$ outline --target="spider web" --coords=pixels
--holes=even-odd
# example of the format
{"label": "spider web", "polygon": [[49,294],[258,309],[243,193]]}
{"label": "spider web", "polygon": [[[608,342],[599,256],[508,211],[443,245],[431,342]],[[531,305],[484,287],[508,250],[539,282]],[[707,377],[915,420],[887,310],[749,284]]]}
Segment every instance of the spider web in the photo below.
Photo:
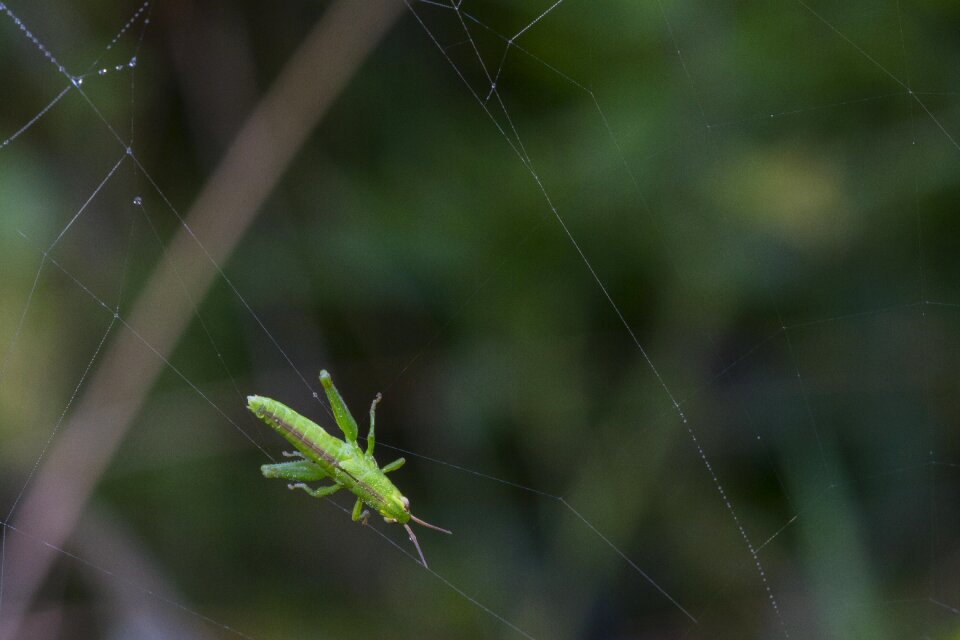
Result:
{"label": "spider web", "polygon": [[[392,34],[350,85],[343,99],[359,113],[331,112],[334,123],[393,119],[357,142],[326,130],[306,147],[318,157],[295,162],[237,249],[222,237],[245,232],[239,217],[199,223],[178,204],[193,199],[195,176],[169,159],[188,156],[164,136],[177,116],[153,105],[174,92],[165,73],[198,83],[189,66],[204,67],[234,101],[253,100],[253,50],[292,54],[316,8],[289,7],[254,16],[283,27],[284,41],[243,33],[229,19],[148,2],[94,19],[97,7],[1,5],[8,66],[0,139],[7,346],[0,361],[5,497],[0,563],[0,631],[11,637],[53,637],[67,628],[140,637],[287,637],[313,630],[336,637],[408,634],[526,637],[947,637],[957,626],[955,479],[955,291],[949,218],[957,159],[948,41],[936,36],[937,17],[896,2],[877,10],[877,20],[805,2],[748,5],[726,12],[684,5],[618,3],[604,8],[562,0],[555,3],[393,3],[390,10],[329,8],[327,34],[376,22]],[[264,481],[249,469],[276,458],[277,443],[242,410],[246,393],[270,395],[330,425],[311,371],[330,368],[356,413],[364,406],[358,390],[386,392],[377,447],[407,454],[409,466],[397,480],[423,517],[456,530],[451,540],[420,539],[432,567],[420,566],[401,534],[379,524],[360,531],[345,517]],[[245,135],[235,110],[201,114],[216,130],[194,134],[212,149]],[[165,38],[182,31],[209,48],[175,52],[142,54],[159,14]],[[381,166],[359,158],[397,145],[411,166]],[[219,555],[209,553],[221,538],[256,526],[258,533]],[[371,186],[356,176],[375,169],[401,187]],[[207,86],[181,89],[216,106]],[[167,277],[156,298],[148,294],[159,271]],[[170,304],[187,310],[176,322],[164,313]],[[356,629],[362,609],[382,614]],[[153,390],[146,401],[133,395],[138,383]],[[391,205],[402,194],[421,208]],[[351,51],[347,36],[326,46]],[[323,213],[329,200],[348,213]],[[112,366],[128,379],[106,380]],[[335,175],[316,188],[317,173]]]}

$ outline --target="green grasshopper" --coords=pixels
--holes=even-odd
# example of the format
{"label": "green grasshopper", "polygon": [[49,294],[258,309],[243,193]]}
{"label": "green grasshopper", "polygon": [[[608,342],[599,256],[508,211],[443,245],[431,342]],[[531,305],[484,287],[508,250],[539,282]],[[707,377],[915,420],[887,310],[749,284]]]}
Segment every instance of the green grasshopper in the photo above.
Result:
{"label": "green grasshopper", "polygon": [[[284,456],[300,458],[289,462],[261,465],[263,477],[290,480],[289,489],[301,489],[315,498],[327,497],[344,487],[358,497],[352,512],[352,519],[366,525],[370,512],[363,509],[364,503],[382,515],[387,523],[398,523],[403,525],[416,549],[423,565],[428,566],[415,536],[409,525],[410,521],[448,534],[452,532],[421,520],[410,513],[410,502],[387,477],[387,473],[399,469],[406,461],[401,457],[380,469],[373,455],[375,440],[375,408],[382,398],[378,392],[370,407],[370,423],[365,453],[357,443],[358,433],[357,423],[333,383],[329,372],[322,370],[319,377],[332,409],[334,418],[347,441],[332,436],[317,424],[276,400],[254,395],[247,397],[249,410],[278,432],[296,448],[296,452],[284,452]],[[312,489],[305,483],[319,481],[330,478],[333,484]]]}

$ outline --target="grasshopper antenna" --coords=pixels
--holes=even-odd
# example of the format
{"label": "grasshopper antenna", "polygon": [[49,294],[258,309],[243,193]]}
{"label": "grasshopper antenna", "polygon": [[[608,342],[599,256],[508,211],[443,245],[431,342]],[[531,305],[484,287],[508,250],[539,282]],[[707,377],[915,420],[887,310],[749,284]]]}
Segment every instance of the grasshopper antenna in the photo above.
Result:
{"label": "grasshopper antenna", "polygon": [[[422,520],[416,517],[411,514],[410,519],[414,522],[420,525],[431,529],[436,530],[449,535],[452,535],[452,531],[433,525]],[[413,535],[411,532],[411,536]]]}
{"label": "grasshopper antenna", "polygon": [[[407,532],[410,540],[414,545],[419,555],[421,562],[425,568],[428,568],[427,563],[414,533],[409,524],[404,523],[403,525]],[[442,532],[452,536],[452,531],[450,531],[426,522],[412,515],[409,518],[414,522],[422,526]]]}
{"label": "grasshopper antenna", "polygon": [[429,568],[428,567],[427,563],[413,531],[407,523],[403,525],[407,532],[410,540],[414,545],[419,555],[421,562],[425,568]]}

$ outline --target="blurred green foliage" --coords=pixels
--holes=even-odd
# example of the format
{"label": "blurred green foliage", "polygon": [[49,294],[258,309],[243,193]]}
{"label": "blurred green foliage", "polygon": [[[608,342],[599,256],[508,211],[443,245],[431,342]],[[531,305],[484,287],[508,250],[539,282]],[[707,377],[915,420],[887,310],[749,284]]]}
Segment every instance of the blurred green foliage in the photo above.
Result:
{"label": "blurred green foliage", "polygon": [[[170,362],[274,456],[284,444],[243,412],[242,394],[260,392],[333,426],[287,362],[312,381],[321,366],[332,371],[349,403],[358,408],[383,390],[377,435],[386,444],[416,452],[396,478],[423,518],[455,530],[454,537],[420,536],[431,566],[457,589],[537,638],[781,638],[955,637],[960,618],[958,477],[958,254],[960,13],[955,3],[566,2],[522,34],[504,58],[504,44],[551,3],[466,2],[470,40],[452,10],[417,3],[416,9],[470,85],[468,89],[411,15],[405,15],[359,72],[285,175],[224,271],[258,316],[254,318],[223,279],[214,284]],[[519,635],[337,510],[260,478],[263,456],[176,373],[166,370],[96,493],[88,515],[110,514],[188,608],[257,638],[507,638]],[[185,211],[254,105],[325,7],[319,2],[159,2],[139,53],[132,99],[129,71],[93,78],[84,86],[106,118],[126,132],[132,116],[137,154],[171,202]],[[0,152],[0,347],[12,341],[46,248],[116,161],[120,150],[85,102],[72,92]],[[110,321],[69,276],[49,268],[42,274],[0,383],[0,496],[11,505]],[[130,200],[141,194],[164,244],[179,228],[142,176],[125,166],[102,190],[54,251],[58,263],[107,302],[128,310],[163,254],[157,237]],[[48,2],[10,5],[69,69],[83,69],[101,54],[107,67],[128,60],[137,37],[103,48],[137,4]],[[20,129],[63,88],[64,80],[6,18],[0,21],[0,140]],[[111,579],[63,557],[36,607],[61,610],[68,637],[122,637],[118,603],[98,584]],[[145,595],[136,603],[219,638],[231,634]],[[615,550],[619,550],[699,620],[694,625]],[[491,73],[503,62],[497,96],[490,97],[474,44]],[[518,134],[543,190],[508,144]],[[114,542],[70,545],[80,556]]]}

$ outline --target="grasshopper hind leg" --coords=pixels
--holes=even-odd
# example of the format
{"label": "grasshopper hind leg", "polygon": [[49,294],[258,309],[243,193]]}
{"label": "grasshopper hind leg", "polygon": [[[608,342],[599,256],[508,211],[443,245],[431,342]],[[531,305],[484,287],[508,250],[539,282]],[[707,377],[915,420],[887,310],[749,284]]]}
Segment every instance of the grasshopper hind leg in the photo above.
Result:
{"label": "grasshopper hind leg", "polygon": [[327,475],[320,466],[313,462],[308,460],[301,459],[288,462],[262,465],[261,470],[262,475],[267,478],[276,478],[298,482],[312,482],[325,479]]}

